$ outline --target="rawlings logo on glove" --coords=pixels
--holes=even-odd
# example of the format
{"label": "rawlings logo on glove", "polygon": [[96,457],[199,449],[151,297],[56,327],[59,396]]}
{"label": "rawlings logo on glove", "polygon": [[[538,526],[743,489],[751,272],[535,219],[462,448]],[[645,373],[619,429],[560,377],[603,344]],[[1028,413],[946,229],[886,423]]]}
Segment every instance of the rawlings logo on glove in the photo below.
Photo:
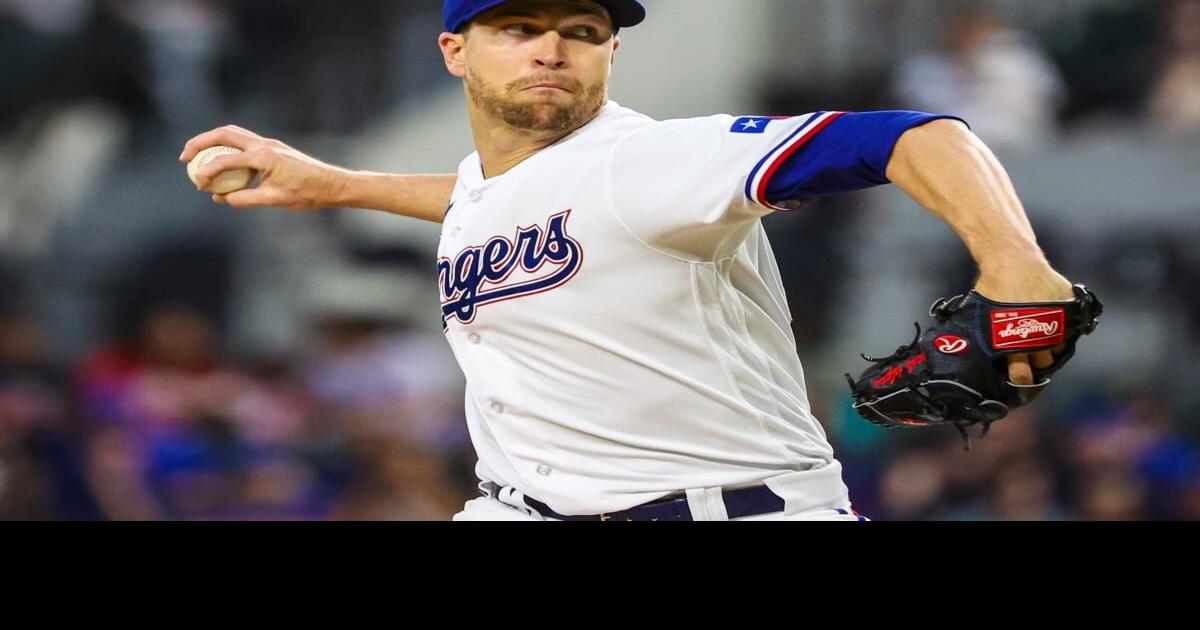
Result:
{"label": "rawlings logo on glove", "polygon": [[960,355],[966,352],[969,347],[969,342],[962,338],[951,335],[946,335],[935,340],[935,347],[944,354],[953,355]]}
{"label": "rawlings logo on glove", "polygon": [[[975,292],[936,302],[929,313],[936,319],[934,326],[923,333],[917,324],[917,337],[890,357],[879,359],[862,356],[872,364],[857,381],[846,374],[854,399],[854,408],[867,420],[885,427],[952,425],[962,433],[967,451],[971,449],[967,427],[982,423],[984,437],[992,423],[1005,417],[1011,409],[1030,403],[1050,382],[1049,378],[1073,357],[1077,340],[1096,329],[1104,307],[1095,294],[1082,285],[1074,285],[1076,299],[1066,303],[1006,304],[994,302]],[[1007,356],[1061,348],[1050,367],[1035,370],[1035,385],[1019,387],[1008,380]]]}
{"label": "rawlings logo on glove", "polygon": [[1065,309],[1058,308],[1051,310],[1032,310],[992,313],[993,345],[998,348],[1040,347],[1047,342],[1061,343],[1063,336],[1063,323],[1065,316]]}

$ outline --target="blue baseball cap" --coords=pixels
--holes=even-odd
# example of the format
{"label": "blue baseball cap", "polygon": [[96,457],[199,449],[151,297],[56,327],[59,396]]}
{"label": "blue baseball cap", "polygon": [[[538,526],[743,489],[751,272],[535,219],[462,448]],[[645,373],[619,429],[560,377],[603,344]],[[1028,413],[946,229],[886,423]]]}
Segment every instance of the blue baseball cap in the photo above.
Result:
{"label": "blue baseball cap", "polygon": [[[445,0],[443,12],[446,32],[457,33],[473,18],[511,0]],[[635,26],[646,18],[646,10],[638,0],[589,0],[607,9],[613,20],[615,29]]]}

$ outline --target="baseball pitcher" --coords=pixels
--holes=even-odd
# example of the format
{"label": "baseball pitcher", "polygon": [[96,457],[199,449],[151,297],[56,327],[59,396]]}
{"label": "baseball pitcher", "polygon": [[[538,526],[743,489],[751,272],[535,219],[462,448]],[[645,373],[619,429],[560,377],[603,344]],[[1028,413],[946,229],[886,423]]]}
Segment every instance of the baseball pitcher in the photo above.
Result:
{"label": "baseball pitcher", "polygon": [[445,31],[438,40],[447,70],[463,82],[476,151],[462,161],[455,175],[400,175],[349,171],[320,162],[281,143],[229,125],[188,141],[182,162],[215,145],[243,149],[201,167],[196,180],[205,191],[222,172],[247,168],[259,171],[260,185],[213,198],[234,207],[269,206],[300,210],[337,206],[374,209],[443,224],[435,275],[445,336],[466,377],[466,417],[478,461],[481,497],[468,502],[455,520],[667,521],[690,520],[867,520],[854,511],[839,463],[809,402],[778,269],[760,219],[771,213],[797,211],[816,198],[892,183],[947,223],[963,240],[980,267],[974,290],[935,305],[933,323],[915,341],[851,380],[858,411],[884,426],[988,425],[1034,397],[1073,353],[1076,340],[1095,326],[1100,304],[1089,290],[1066,280],[1047,263],[1004,168],[957,117],[908,111],[818,112],[790,117],[720,115],[662,122],[608,100],[608,84],[622,45],[618,33],[645,20],[646,9],[636,0],[445,0]]}

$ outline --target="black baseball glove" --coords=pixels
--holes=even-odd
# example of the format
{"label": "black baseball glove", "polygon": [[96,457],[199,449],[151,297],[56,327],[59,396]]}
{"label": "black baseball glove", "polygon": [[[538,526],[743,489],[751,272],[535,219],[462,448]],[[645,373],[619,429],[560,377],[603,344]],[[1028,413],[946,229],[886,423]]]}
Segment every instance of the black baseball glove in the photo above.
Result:
{"label": "black baseball glove", "polygon": [[[853,394],[855,410],[867,420],[887,428],[952,425],[961,432],[967,450],[971,450],[967,428],[981,423],[983,438],[992,423],[1005,417],[1009,410],[1029,403],[1050,383],[1050,377],[1073,357],[1077,340],[1096,329],[1103,307],[1098,297],[1083,285],[1074,285],[1075,299],[1070,302],[1007,304],[994,302],[973,291],[966,295],[937,301],[929,312],[937,321],[922,334],[919,323],[915,340],[886,359],[862,358],[874,364],[856,381],[847,375]],[[1035,385],[1021,386],[1009,382],[1007,356],[1051,350],[1062,346],[1063,351],[1055,353],[1053,365],[1045,369],[1034,368]]]}

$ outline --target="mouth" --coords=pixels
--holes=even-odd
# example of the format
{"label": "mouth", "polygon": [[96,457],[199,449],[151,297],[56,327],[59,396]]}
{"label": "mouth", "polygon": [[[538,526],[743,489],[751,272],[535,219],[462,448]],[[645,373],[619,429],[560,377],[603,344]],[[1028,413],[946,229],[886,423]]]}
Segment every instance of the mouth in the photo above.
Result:
{"label": "mouth", "polygon": [[555,90],[568,93],[572,92],[562,84],[555,82],[542,82],[527,87],[522,91],[539,90]]}

